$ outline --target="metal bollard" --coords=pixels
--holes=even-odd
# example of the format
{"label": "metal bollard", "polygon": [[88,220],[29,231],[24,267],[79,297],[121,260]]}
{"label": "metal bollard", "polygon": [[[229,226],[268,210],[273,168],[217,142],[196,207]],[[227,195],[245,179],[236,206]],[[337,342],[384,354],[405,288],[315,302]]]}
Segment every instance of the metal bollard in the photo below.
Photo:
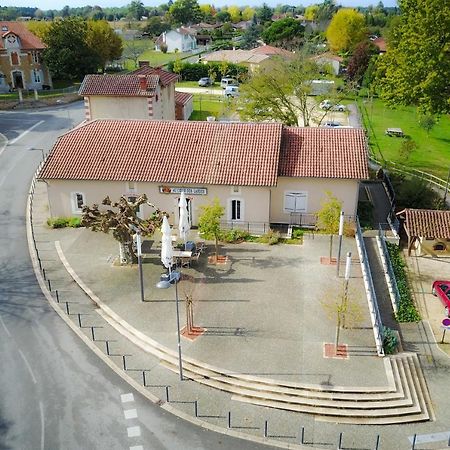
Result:
{"label": "metal bollard", "polygon": [[80,328],[82,327],[81,320],[81,314],[79,313],[77,314],[78,318],[78,323]]}
{"label": "metal bollard", "polygon": [[58,290],[55,290],[56,300],[58,304],[59,302],[59,295]]}
{"label": "metal bollard", "polygon": [[300,442],[302,444],[304,444],[304,437],[305,431],[304,426],[301,427]]}
{"label": "metal bollard", "polygon": [[51,288],[51,282],[49,278],[47,281],[48,283],[49,291],[53,290]]}
{"label": "metal bollard", "polygon": [[46,280],[46,276],[45,269],[42,269],[43,276],[44,280]]}
{"label": "metal bollard", "polygon": [[166,400],[169,404],[170,401],[169,394],[169,386],[165,386],[166,398]]}
{"label": "metal bollard", "polygon": [[106,347],[107,356],[108,355],[110,355],[109,342],[108,340],[105,341]]}
{"label": "metal bollard", "polygon": [[69,308],[69,302],[65,302],[66,306],[66,312],[69,316],[70,313]]}
{"label": "metal bollard", "polygon": [[198,417],[198,402],[196,399],[194,402],[194,409],[195,417]]}
{"label": "metal bollard", "polygon": [[380,439],[380,435],[377,435],[375,450],[378,450],[379,448]]}
{"label": "metal bollard", "polygon": [[411,450],[415,450],[415,446],[416,442],[417,434],[414,434],[412,444]]}
{"label": "metal bollard", "polygon": [[229,411],[228,414],[228,428],[230,429],[232,428],[231,423],[231,411]]}
{"label": "metal bollard", "polygon": [[122,355],[123,361],[123,368],[126,372],[127,369],[126,364],[126,355]]}
{"label": "metal bollard", "polygon": [[267,439],[268,435],[268,422],[269,421],[265,420],[264,429],[264,437],[266,437]]}
{"label": "metal bollard", "polygon": [[339,438],[337,450],[341,450],[342,448],[342,439],[343,435],[342,431],[339,435]]}
{"label": "metal bollard", "polygon": [[143,386],[146,387],[146,377],[145,370],[142,371],[143,379]]}
{"label": "metal bollard", "polygon": [[94,327],[93,326],[89,327],[91,328],[91,332],[92,340],[95,341]]}

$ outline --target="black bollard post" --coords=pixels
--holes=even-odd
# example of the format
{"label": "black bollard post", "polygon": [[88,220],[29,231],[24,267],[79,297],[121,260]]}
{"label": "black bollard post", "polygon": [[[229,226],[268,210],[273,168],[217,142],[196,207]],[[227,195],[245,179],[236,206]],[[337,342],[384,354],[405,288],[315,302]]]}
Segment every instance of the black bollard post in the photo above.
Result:
{"label": "black bollard post", "polygon": [[415,447],[417,435],[415,434],[414,433],[412,444],[411,450],[415,450]]}
{"label": "black bollard post", "polygon": [[228,411],[228,428],[231,428],[231,411]]}
{"label": "black bollard post", "polygon": [[53,290],[51,288],[51,282],[49,278],[47,281],[48,283],[49,291]]}
{"label": "black bollard post", "polygon": [[194,402],[194,409],[195,417],[198,417],[198,402],[196,399]]}
{"label": "black bollard post", "polygon": [[143,379],[143,386],[146,387],[146,377],[145,370],[142,371]]}
{"label": "black bollard post", "polygon": [[46,280],[46,276],[45,269],[42,269],[43,276],[44,280]]}
{"label": "black bollard post", "polygon": [[342,449],[342,440],[343,434],[342,432],[339,434],[339,438],[338,445],[337,449],[340,450]]}
{"label": "black bollard post", "polygon": [[170,401],[169,394],[169,386],[166,386],[165,388],[166,396],[166,400],[169,404]]}
{"label": "black bollard post", "polygon": [[55,290],[56,300],[58,304],[59,302],[59,295],[58,290]]}
{"label": "black bollard post", "polygon": [[126,364],[126,355],[122,355],[123,361],[123,368],[126,372],[127,369]]}
{"label": "black bollard post", "polygon": [[106,349],[107,355],[110,355],[109,342],[108,340],[105,341],[106,345]]}
{"label": "black bollard post", "polygon": [[81,314],[79,313],[77,315],[78,317],[78,321],[80,329],[82,327],[81,320]]}
{"label": "black bollard post", "polygon": [[266,437],[267,439],[268,435],[268,422],[269,421],[265,420],[264,429],[264,437]]}
{"label": "black bollard post", "polygon": [[69,303],[67,302],[65,302],[66,306],[66,313],[69,315],[70,314],[69,309]]}
{"label": "black bollard post", "polygon": [[304,438],[305,430],[303,425],[301,428],[300,443],[303,444],[304,444]]}
{"label": "black bollard post", "polygon": [[379,448],[380,439],[380,435],[377,435],[375,450],[378,450]]}
{"label": "black bollard post", "polygon": [[95,341],[94,327],[93,326],[89,327],[91,328],[91,332],[92,340]]}

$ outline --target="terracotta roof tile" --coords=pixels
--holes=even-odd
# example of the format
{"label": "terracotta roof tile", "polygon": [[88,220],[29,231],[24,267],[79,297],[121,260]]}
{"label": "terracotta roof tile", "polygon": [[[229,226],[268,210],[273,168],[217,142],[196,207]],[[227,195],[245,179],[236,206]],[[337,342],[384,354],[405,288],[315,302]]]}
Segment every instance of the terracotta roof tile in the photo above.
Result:
{"label": "terracotta roof tile", "polygon": [[149,97],[153,95],[158,85],[159,79],[158,75],[146,75],[146,81],[147,89],[141,89],[140,79],[138,75],[106,75],[86,75],[81,85],[78,93],[82,96],[96,95],[113,96],[140,96]]}
{"label": "terracotta roof tile", "polygon": [[366,140],[363,129],[349,128],[341,129],[315,128],[284,128],[281,150],[279,170],[279,176],[296,177],[347,178],[354,179],[368,179],[367,150]]}
{"label": "terracotta roof tile", "polygon": [[295,55],[294,53],[281,48],[276,47],[269,45],[263,45],[258,47],[257,47],[250,50],[250,52],[257,54],[262,54],[271,56],[275,55],[291,57],[294,57]]}
{"label": "terracotta roof tile", "polygon": [[96,120],[77,128],[60,137],[54,146],[49,157],[40,174],[40,178],[47,179],[138,181],[169,183],[216,184],[262,186],[275,186],[277,181],[278,162],[282,125],[274,123],[270,124],[203,122],[119,120]]}
{"label": "terracotta roof tile", "polygon": [[[35,35],[29,31],[27,27],[22,23],[10,21],[0,21],[0,30],[2,38],[7,33],[11,32],[20,37],[20,48],[25,49],[45,49],[46,45]],[[0,48],[4,48],[3,41],[4,40],[0,39]]]}
{"label": "terracotta roof tile", "polygon": [[131,72],[130,75],[158,75],[161,82],[164,87],[179,80],[179,75],[165,70],[160,68],[157,68],[149,66],[143,66]]}
{"label": "terracotta roof tile", "polygon": [[183,105],[187,104],[193,97],[193,95],[192,94],[175,91],[175,100],[176,104]]}
{"label": "terracotta roof tile", "polygon": [[410,236],[443,239],[450,239],[450,211],[438,210],[414,209],[406,209],[396,214],[405,217],[404,225],[409,235]]}

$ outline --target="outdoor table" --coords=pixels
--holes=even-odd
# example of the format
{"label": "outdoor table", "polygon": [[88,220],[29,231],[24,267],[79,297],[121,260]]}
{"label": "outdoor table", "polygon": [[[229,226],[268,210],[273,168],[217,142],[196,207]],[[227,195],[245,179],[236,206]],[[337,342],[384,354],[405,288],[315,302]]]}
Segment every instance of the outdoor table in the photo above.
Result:
{"label": "outdoor table", "polygon": [[173,250],[173,257],[182,264],[183,264],[183,261],[187,261],[190,265],[190,261],[192,256],[192,251],[178,250]]}

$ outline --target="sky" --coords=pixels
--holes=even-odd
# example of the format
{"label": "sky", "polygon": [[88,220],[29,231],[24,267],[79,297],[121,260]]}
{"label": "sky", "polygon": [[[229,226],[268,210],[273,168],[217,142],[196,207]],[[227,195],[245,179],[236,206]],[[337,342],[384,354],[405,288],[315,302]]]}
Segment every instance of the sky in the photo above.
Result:
{"label": "sky", "polygon": [[[44,10],[53,9],[60,10],[63,6],[67,4],[71,7],[79,7],[89,5],[97,5],[103,7],[118,7],[125,6],[131,2],[131,0],[81,0],[69,1],[61,0],[57,1],[53,0],[12,0],[8,1],[0,0],[0,6],[36,7]],[[262,5],[264,0],[199,0],[199,4],[206,3],[213,4],[220,7],[228,4],[257,6]],[[346,6],[361,6],[376,5],[379,0],[336,0],[336,3]],[[313,3],[320,3],[322,0],[299,0],[293,1],[265,0],[271,6],[275,6],[280,3],[285,4],[300,5],[307,6]],[[151,2],[143,0],[144,6],[154,6],[161,3],[168,3],[164,0],[158,0]],[[397,6],[397,0],[383,0],[384,6]]]}

